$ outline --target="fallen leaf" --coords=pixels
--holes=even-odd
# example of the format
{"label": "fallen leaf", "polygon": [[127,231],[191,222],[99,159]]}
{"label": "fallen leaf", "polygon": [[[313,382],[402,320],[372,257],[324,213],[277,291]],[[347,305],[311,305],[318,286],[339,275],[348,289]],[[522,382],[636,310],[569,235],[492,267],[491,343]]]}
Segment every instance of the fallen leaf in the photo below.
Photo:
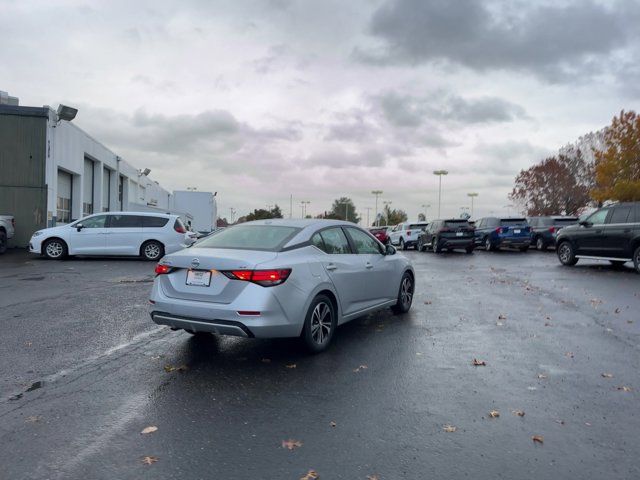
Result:
{"label": "fallen leaf", "polygon": [[331,421],[330,424],[331,427],[336,427],[337,425],[338,424],[334,421]]}
{"label": "fallen leaf", "polygon": [[616,388],[620,391],[630,392],[633,390],[630,387],[626,386],[620,386]]}
{"label": "fallen leaf", "polygon": [[565,421],[563,420],[556,420],[556,423],[558,423],[562,425],[565,425]]}
{"label": "fallen leaf", "polygon": [[425,305],[429,305],[432,304],[432,301],[425,301],[424,303]]}
{"label": "fallen leaf", "polygon": [[23,344],[28,347],[32,346],[32,342],[30,341],[28,341]]}
{"label": "fallen leaf", "polygon": [[174,371],[184,371],[188,370],[188,367],[185,365],[181,365],[176,367],[171,365],[165,365],[164,370],[166,371],[164,372],[170,373]]}
{"label": "fallen leaf", "polygon": [[592,424],[588,422],[585,422],[585,426],[592,426]]}
{"label": "fallen leaf", "polygon": [[512,413],[517,416],[522,417],[526,416],[525,415],[525,412],[521,410],[514,410]]}
{"label": "fallen leaf", "polygon": [[144,456],[141,460],[142,463],[148,465],[150,465],[157,462],[158,461],[158,457],[154,456]]}
{"label": "fallen leaf", "polygon": [[368,368],[367,365],[360,365],[359,367],[353,370],[353,372],[357,373],[360,372],[360,371]]}
{"label": "fallen leaf", "polygon": [[294,449],[302,446],[303,445],[302,441],[289,439],[290,440],[283,440],[282,443],[282,447],[290,450],[294,450]]}
{"label": "fallen leaf", "polygon": [[30,423],[36,423],[41,421],[42,417],[38,415],[34,415],[36,416],[28,416],[25,420],[25,422]]}
{"label": "fallen leaf", "polygon": [[604,378],[613,378],[613,374],[609,373],[603,373],[600,375]]}
{"label": "fallen leaf", "polygon": [[477,360],[479,359],[474,358],[472,362],[472,365],[477,366],[486,366],[486,362],[482,360]]}
{"label": "fallen leaf", "polygon": [[632,324],[633,322],[633,320],[627,320],[627,324]]}
{"label": "fallen leaf", "polygon": [[367,475],[367,480],[379,480],[379,477],[376,475]]}
{"label": "fallen leaf", "polygon": [[499,411],[495,410],[491,410],[489,413],[489,416],[492,418],[498,418],[500,415]]}
{"label": "fallen leaf", "polygon": [[271,359],[267,358],[262,358],[261,361],[263,363],[271,363]]}
{"label": "fallen leaf", "polygon": [[505,315],[501,314],[499,314],[498,319],[499,320],[505,320],[508,318]]}
{"label": "fallen leaf", "polygon": [[546,379],[547,377],[547,375],[543,374],[538,374],[537,377],[539,379]]}
{"label": "fallen leaf", "polygon": [[534,435],[533,437],[532,435],[532,440],[535,444],[536,442],[542,444],[543,444],[544,440],[543,436],[539,435]]}
{"label": "fallen leaf", "polygon": [[149,434],[157,431],[158,429],[158,427],[154,426],[148,426],[141,431],[141,434]]}
{"label": "fallen leaf", "polygon": [[545,322],[544,326],[547,327],[549,327],[553,325],[549,322]]}
{"label": "fallen leaf", "polygon": [[620,312],[620,308],[616,308],[614,311],[615,314],[619,314]]}
{"label": "fallen leaf", "polygon": [[443,430],[450,433],[455,432],[457,429],[458,428],[452,425],[447,424],[443,426]]}
{"label": "fallen leaf", "polygon": [[298,366],[295,364],[289,364],[285,365],[286,367],[286,368],[290,369],[294,369]]}
{"label": "fallen leaf", "polygon": [[574,358],[574,353],[572,352],[567,352],[566,351],[565,356],[569,358]]}
{"label": "fallen leaf", "polygon": [[596,306],[603,303],[603,301],[599,299],[595,298],[593,299],[590,300],[590,301],[593,307],[597,307]]}
{"label": "fallen leaf", "polygon": [[421,356],[424,355],[420,352],[416,352],[416,356]]}
{"label": "fallen leaf", "polygon": [[319,476],[317,472],[313,470],[309,470],[304,476],[300,477],[300,480],[312,480],[319,479]]}

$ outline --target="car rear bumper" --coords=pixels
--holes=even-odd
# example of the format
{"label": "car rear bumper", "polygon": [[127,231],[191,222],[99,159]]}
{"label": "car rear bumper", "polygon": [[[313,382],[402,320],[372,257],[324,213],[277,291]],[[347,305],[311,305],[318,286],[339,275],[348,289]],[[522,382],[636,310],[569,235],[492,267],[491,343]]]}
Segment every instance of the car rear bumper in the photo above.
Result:
{"label": "car rear bumper", "polygon": [[461,239],[454,239],[456,238],[450,239],[442,238],[440,241],[440,246],[443,248],[466,248],[475,246],[475,242],[473,237],[469,238]]}
{"label": "car rear bumper", "polygon": [[530,237],[519,237],[517,238],[501,238],[496,242],[496,246],[513,247],[524,247],[530,245]]}
{"label": "car rear bumper", "polygon": [[[305,317],[303,311],[289,319],[276,296],[267,288],[252,285],[247,296],[241,295],[231,303],[226,304],[167,297],[158,281],[155,281],[150,298],[152,305],[151,317],[155,323],[176,328],[183,328],[196,332],[208,332],[227,335],[262,338],[296,337],[300,335]],[[239,312],[251,312],[251,314],[243,314]]]}

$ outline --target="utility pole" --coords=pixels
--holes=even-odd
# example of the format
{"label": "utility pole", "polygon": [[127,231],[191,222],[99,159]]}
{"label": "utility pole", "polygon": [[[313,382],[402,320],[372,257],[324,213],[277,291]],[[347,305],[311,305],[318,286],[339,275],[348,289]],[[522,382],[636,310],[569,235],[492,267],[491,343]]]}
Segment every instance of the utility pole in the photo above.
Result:
{"label": "utility pole", "polygon": [[370,218],[369,218],[371,207],[365,207],[365,208],[367,212],[367,221],[366,223],[368,229],[370,226]]}
{"label": "utility pole", "polygon": [[378,197],[384,192],[381,190],[374,190],[370,192],[374,195],[375,195],[375,220],[376,226],[379,226],[378,209]]}
{"label": "utility pole", "polygon": [[312,202],[305,200],[304,200],[300,202],[302,207],[302,217],[303,219],[306,218],[306,206]]}
{"label": "utility pole", "polygon": [[230,223],[232,224],[234,220],[234,215],[236,212],[236,211],[233,207],[229,207],[230,213]]}
{"label": "utility pole", "polygon": [[289,217],[291,220],[292,216],[292,210],[293,206],[292,208],[293,203],[292,194],[290,194],[290,210]]}
{"label": "utility pole", "polygon": [[476,192],[469,192],[471,193],[467,193],[467,196],[471,198],[471,218],[473,218],[474,212],[474,198],[478,196],[479,194]]}
{"label": "utility pole", "polygon": [[432,173],[440,178],[439,179],[439,185],[438,206],[438,219],[440,219],[441,215],[441,192],[442,180],[442,176],[448,174],[448,171],[444,170],[437,170]]}
{"label": "utility pole", "polygon": [[427,210],[432,206],[429,204],[423,204],[420,206],[424,209],[423,212],[424,212],[425,220],[427,219]]}

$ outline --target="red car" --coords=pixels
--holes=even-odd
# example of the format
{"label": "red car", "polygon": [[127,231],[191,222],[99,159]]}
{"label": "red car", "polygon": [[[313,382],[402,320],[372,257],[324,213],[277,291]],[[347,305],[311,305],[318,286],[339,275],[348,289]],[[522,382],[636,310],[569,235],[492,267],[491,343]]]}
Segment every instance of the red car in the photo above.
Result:
{"label": "red car", "polygon": [[389,242],[389,237],[387,233],[387,227],[373,227],[368,229],[370,233],[372,233],[379,241],[385,245]]}

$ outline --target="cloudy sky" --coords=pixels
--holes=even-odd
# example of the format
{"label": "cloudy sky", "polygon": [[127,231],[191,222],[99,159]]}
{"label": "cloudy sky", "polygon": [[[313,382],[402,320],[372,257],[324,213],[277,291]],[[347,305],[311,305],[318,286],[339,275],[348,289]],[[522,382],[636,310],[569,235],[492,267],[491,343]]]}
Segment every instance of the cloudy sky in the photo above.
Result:
{"label": "cloudy sky", "polygon": [[450,171],[443,181],[442,215],[457,215],[468,202],[467,192],[477,191],[476,215],[503,212],[516,173],[585,133],[602,128],[619,110],[640,108],[640,1],[571,0],[501,1],[459,0],[246,0],[60,1],[0,0],[0,89],[19,97],[22,105],[69,104],[80,108],[76,123],[137,167],[151,167],[153,178],[169,189],[199,188],[218,192],[222,216],[233,206],[241,213],[278,202],[288,215],[290,194],[294,199],[294,215],[300,215],[299,200],[311,200],[308,212],[315,214],[329,208],[334,197],[350,195],[366,219],[366,207],[375,207],[371,189],[384,190],[382,197],[414,218],[429,203],[429,218],[437,211],[437,178],[432,173],[435,168]]}

